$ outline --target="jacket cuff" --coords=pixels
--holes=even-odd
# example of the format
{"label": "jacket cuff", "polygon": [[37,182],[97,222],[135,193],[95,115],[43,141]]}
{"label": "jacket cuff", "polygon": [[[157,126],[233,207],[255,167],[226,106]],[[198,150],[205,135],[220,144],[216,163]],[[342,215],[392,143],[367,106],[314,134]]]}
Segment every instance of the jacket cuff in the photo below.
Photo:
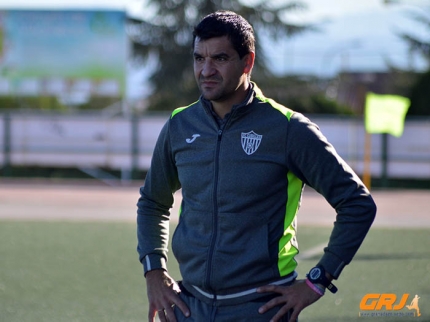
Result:
{"label": "jacket cuff", "polygon": [[321,259],[318,264],[319,265],[323,266],[326,272],[330,273],[333,277],[335,279],[337,279],[342,271],[346,265],[347,264],[338,257],[332,253],[326,251]]}
{"label": "jacket cuff", "polygon": [[167,271],[167,265],[166,260],[163,256],[156,254],[149,254],[144,257],[142,262],[144,270],[144,274],[146,277],[146,273],[152,270],[158,269],[162,269],[166,271]]}

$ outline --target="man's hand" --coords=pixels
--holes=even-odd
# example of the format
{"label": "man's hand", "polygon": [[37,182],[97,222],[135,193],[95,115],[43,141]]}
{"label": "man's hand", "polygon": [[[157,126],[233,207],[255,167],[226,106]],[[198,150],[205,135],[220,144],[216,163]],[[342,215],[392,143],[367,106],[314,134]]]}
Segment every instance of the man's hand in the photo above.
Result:
{"label": "man's hand", "polygon": [[172,279],[166,271],[159,269],[147,272],[146,277],[147,291],[149,303],[149,308],[148,321],[153,322],[157,313],[161,322],[177,322],[174,312],[174,308],[175,304],[181,311],[187,318],[190,314],[189,310],[186,304],[182,301],[178,295],[180,291],[178,284]]}
{"label": "man's hand", "polygon": [[321,296],[311,289],[305,282],[305,280],[299,280],[290,286],[284,286],[270,285],[259,287],[257,291],[261,293],[268,292],[280,293],[280,296],[273,299],[264,305],[258,310],[261,314],[272,308],[281,305],[283,305],[276,315],[272,318],[270,322],[277,322],[292,309],[293,310],[289,322],[295,322],[297,319],[301,311],[306,307],[317,301]]}

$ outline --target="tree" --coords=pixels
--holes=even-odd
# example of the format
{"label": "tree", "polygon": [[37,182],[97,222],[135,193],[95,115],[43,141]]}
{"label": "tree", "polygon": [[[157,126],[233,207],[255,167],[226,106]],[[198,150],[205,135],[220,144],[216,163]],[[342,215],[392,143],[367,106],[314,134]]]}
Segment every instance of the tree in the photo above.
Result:
{"label": "tree", "polygon": [[430,88],[430,70],[429,70],[418,78],[417,82],[413,85],[408,96],[410,97],[411,103],[408,113],[408,115],[430,115],[430,97],[428,93]]}
{"label": "tree", "polygon": [[286,76],[271,77],[260,83],[258,85],[264,87],[264,92],[267,96],[297,112],[308,114],[331,114],[354,115],[353,110],[348,106],[329,98],[325,95],[325,91],[321,89],[321,81],[317,76],[291,75],[284,75]]}
{"label": "tree", "polygon": [[153,110],[168,110],[191,103],[199,94],[194,78],[192,63],[192,29],[200,20],[205,15],[220,9],[234,11],[243,16],[253,25],[256,33],[256,52],[258,58],[252,75],[258,78],[270,76],[265,64],[263,51],[258,40],[263,34],[274,40],[278,40],[282,37],[289,37],[316,28],[311,25],[300,25],[288,23],[285,19],[285,13],[294,10],[303,10],[307,8],[303,3],[296,1],[274,5],[280,1],[261,1],[251,6],[236,0],[147,0],[146,10],[153,13],[150,18],[142,19],[132,17],[128,18],[127,31],[132,43],[132,49],[135,63],[140,64],[145,63],[150,55],[154,53],[158,60],[156,70],[150,78],[154,91],[149,100],[149,108]]}
{"label": "tree", "polygon": [[[423,74],[411,88],[409,96],[411,100],[411,105],[408,114],[411,115],[430,115],[430,98],[428,94],[428,91],[430,87],[430,41],[420,39],[414,35],[409,33],[404,32],[399,34],[399,37],[409,44],[410,53],[418,52],[420,54],[427,60],[429,67],[428,71]],[[430,11],[426,12],[425,9],[419,8],[419,11],[415,10],[409,14],[411,19],[422,24],[430,33]],[[389,0],[385,0],[386,4],[391,2]]]}
{"label": "tree", "polygon": [[[427,61],[430,65],[430,41],[420,39],[413,35],[409,33],[400,33],[399,35],[401,39],[402,39],[408,43],[411,53],[416,52],[420,53]],[[424,10],[422,8],[423,12],[415,13],[411,13],[411,19],[424,25],[424,26],[430,33],[430,10],[426,15]]]}

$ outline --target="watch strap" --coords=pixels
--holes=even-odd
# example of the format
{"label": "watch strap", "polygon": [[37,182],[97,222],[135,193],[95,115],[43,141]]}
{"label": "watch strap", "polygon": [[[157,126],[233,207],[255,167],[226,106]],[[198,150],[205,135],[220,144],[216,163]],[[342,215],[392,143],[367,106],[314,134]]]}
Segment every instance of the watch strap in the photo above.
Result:
{"label": "watch strap", "polygon": [[336,293],[338,289],[337,288],[330,280],[326,277],[324,268],[321,266],[317,266],[313,268],[312,268],[307,275],[306,275],[310,282],[314,284],[321,284],[331,292]]}

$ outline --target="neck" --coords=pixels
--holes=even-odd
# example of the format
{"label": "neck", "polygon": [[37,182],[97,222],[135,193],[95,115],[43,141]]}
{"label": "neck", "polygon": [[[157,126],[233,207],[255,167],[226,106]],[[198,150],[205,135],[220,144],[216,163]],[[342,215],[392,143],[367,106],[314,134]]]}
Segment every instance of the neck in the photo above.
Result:
{"label": "neck", "polygon": [[234,96],[230,99],[228,99],[221,101],[211,101],[213,108],[215,112],[220,118],[224,119],[225,115],[231,112],[233,106],[239,104],[244,101],[247,95],[250,88],[250,84],[248,82],[246,85],[238,89]]}
{"label": "neck", "polygon": [[226,105],[217,103],[212,101],[212,104],[214,112],[222,119],[224,119],[227,114],[231,112],[232,108],[232,105]]}

